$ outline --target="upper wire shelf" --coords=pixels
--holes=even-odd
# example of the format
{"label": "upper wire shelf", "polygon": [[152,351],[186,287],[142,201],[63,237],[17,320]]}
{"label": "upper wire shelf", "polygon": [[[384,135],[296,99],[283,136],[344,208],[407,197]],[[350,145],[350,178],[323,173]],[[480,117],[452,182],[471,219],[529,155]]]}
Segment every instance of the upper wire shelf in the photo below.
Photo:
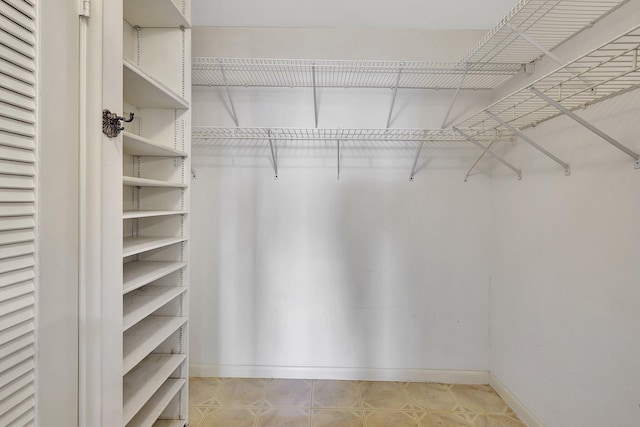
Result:
{"label": "upper wire shelf", "polygon": [[398,61],[286,59],[228,58],[195,57],[192,64],[192,85],[197,86],[291,87],[380,88],[421,89],[454,89],[460,86],[463,89],[488,89],[495,88],[521,70],[520,64],[479,63],[404,62]]}
{"label": "upper wire shelf", "polygon": [[598,48],[537,80],[533,83],[496,102],[485,109],[458,123],[457,127],[483,131],[504,129],[503,125],[490,115],[493,114],[505,122],[518,129],[522,130],[563,114],[560,110],[533,92],[531,88],[536,89],[568,110],[574,110],[640,87],[640,65],[639,61],[640,39],[640,25]]}
{"label": "upper wire shelf", "polygon": [[429,89],[494,89],[519,72],[524,64],[532,62],[555,47],[610,13],[629,0],[521,0],[461,61],[445,63],[440,62],[352,60],[230,58],[195,57],[192,64],[192,85],[197,86],[276,87],[316,87]]}
{"label": "upper wire shelf", "polygon": [[462,63],[508,63],[523,64],[531,62],[541,56],[541,50],[518,35],[516,31],[524,33],[543,48],[549,51],[584,29],[590,26],[629,0],[522,0],[462,59]]}

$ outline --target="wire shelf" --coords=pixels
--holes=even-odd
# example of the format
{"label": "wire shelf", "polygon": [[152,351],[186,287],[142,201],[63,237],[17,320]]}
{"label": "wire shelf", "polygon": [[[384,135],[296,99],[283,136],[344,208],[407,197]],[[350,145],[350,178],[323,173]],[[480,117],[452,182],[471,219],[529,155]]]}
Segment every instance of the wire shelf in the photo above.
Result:
{"label": "wire shelf", "polygon": [[493,63],[508,63],[523,64],[531,62],[541,56],[541,51],[517,35],[510,27],[513,27],[526,34],[547,50],[551,50],[560,44],[605,16],[629,0],[521,0],[469,53],[461,62],[466,63],[472,62]]}
{"label": "wire shelf", "polygon": [[237,58],[195,57],[192,63],[192,85],[197,86],[269,87],[371,88],[434,89],[494,89],[519,72],[524,64],[532,62],[542,55],[540,50],[512,31],[511,27],[525,33],[544,49],[551,50],[629,0],[521,0],[460,62],[452,63],[411,61],[337,60]]}
{"label": "wire shelf", "polygon": [[488,89],[495,88],[521,70],[521,66],[517,64],[483,63],[448,63],[348,60],[277,59],[195,57],[192,64],[192,82],[194,86],[225,86],[225,79],[228,86],[260,87],[303,87],[340,88],[392,88],[397,87],[403,89],[455,89],[462,83],[461,89]]}
{"label": "wire shelf", "polygon": [[[207,146],[215,143],[219,144],[232,143],[236,141],[259,141],[312,142],[340,142],[365,144],[370,143],[413,143],[428,142],[443,143],[466,142],[466,139],[462,137],[452,129],[332,129],[274,128],[234,128],[212,127],[194,127],[192,131],[193,146]],[[479,141],[513,140],[511,133],[498,130],[487,131],[469,130],[470,134]]]}
{"label": "wire shelf", "polygon": [[564,107],[571,110],[584,107],[611,97],[640,87],[640,26],[633,29],[561,68],[539,79],[533,83],[498,101],[487,108],[460,122],[457,126],[478,131],[499,131],[502,125],[487,113],[494,114],[512,126],[521,130],[533,126],[562,114],[559,110],[531,92],[528,88],[533,87],[559,103]]}

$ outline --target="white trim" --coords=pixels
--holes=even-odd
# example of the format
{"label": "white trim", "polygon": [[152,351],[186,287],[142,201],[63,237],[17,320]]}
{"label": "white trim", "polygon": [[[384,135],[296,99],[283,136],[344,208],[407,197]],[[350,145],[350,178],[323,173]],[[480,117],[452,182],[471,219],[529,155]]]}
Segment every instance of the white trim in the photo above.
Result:
{"label": "white trim", "polygon": [[34,276],[33,280],[34,286],[34,300],[35,312],[34,323],[35,331],[33,334],[35,340],[33,346],[35,353],[34,359],[35,363],[34,372],[34,378],[35,402],[33,412],[34,416],[33,421],[34,425],[40,425],[39,396],[40,398],[40,364],[43,358],[40,352],[38,331],[40,326],[40,230],[41,213],[40,210],[41,166],[40,149],[41,119],[40,121],[42,98],[40,94],[41,66],[41,19],[40,5],[37,3],[33,5],[35,15],[33,19],[35,26],[36,38],[34,62],[35,72],[35,84],[34,85],[36,106],[34,114],[35,118],[34,133],[34,147],[36,184],[33,190],[34,198],[34,225],[33,229],[35,234],[34,245],[35,243],[34,262]]}
{"label": "white trim", "polygon": [[516,413],[520,418],[520,419],[526,423],[528,427],[544,427],[541,421],[536,418],[530,410],[519,400],[515,396],[491,371],[489,374],[489,384]]}
{"label": "white trim", "polygon": [[89,62],[88,55],[88,42],[90,10],[90,2],[86,0],[80,0],[79,29],[79,66],[78,109],[79,113],[78,128],[78,168],[79,172],[78,187],[78,418],[80,427],[85,427],[87,418],[87,397],[89,388],[88,345],[90,341],[88,337],[88,325],[89,319],[87,315],[88,305],[87,283],[89,266],[87,253],[89,245],[87,227],[89,192],[88,184],[90,177],[88,172],[89,156],[87,148],[89,139],[87,110],[89,86],[87,82]]}
{"label": "white trim", "polygon": [[392,369],[376,368],[304,367],[282,366],[232,365],[190,365],[190,377],[234,377],[247,378],[251,377],[270,378],[305,379],[363,380],[403,381],[412,382],[433,382],[455,384],[489,384],[489,371],[477,370],[442,370],[420,369]]}

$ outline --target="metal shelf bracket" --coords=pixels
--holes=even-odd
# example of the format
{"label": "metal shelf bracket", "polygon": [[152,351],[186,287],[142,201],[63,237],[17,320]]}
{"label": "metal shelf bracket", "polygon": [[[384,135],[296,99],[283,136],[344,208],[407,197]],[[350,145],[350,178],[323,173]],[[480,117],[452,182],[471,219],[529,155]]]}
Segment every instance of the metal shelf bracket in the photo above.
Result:
{"label": "metal shelf bracket", "polygon": [[528,88],[531,92],[569,117],[586,128],[633,158],[635,169],[640,169],[640,155],[634,151],[619,142],[604,132],[562,105],[544,93],[532,86]]}
{"label": "metal shelf bracket", "polygon": [[412,168],[410,176],[410,181],[413,181],[416,171],[417,164],[424,144],[424,141],[420,141],[420,142],[418,146]]}
{"label": "metal shelf bracket", "polygon": [[[393,92],[390,109],[388,116],[386,127],[387,128],[389,128],[392,120],[392,116],[396,99],[403,68],[402,69],[402,65],[398,70]],[[403,65],[405,64],[400,64]]]}
{"label": "metal shelf bracket", "polygon": [[340,140],[337,140],[337,180],[340,180]]}
{"label": "metal shelf bracket", "polygon": [[465,70],[463,74],[457,87],[449,107],[442,123],[441,128],[446,128],[448,124],[448,119],[455,104],[462,86],[464,83],[469,72],[470,67],[468,63],[465,66]]}
{"label": "metal shelf bracket", "polygon": [[514,166],[495,153],[489,150],[489,148],[485,146],[461,130],[454,127],[453,129],[468,141],[482,149],[483,151],[491,156],[516,173],[518,181],[522,179],[522,173],[520,169],[518,169]]}
{"label": "metal shelf bracket", "polygon": [[315,63],[313,63],[312,68],[312,76],[313,92],[314,110],[315,128],[318,128],[318,110],[317,91],[316,72],[316,68]]}
{"label": "metal shelf bracket", "polygon": [[236,127],[239,127],[239,123],[234,105],[233,100],[230,93],[229,86],[225,70],[224,64],[219,60],[219,65],[224,84],[226,92],[227,97],[229,102],[231,115]]}
{"label": "metal shelf bracket", "polygon": [[[486,151],[484,151],[474,163],[470,168],[465,176],[464,181],[465,182],[467,182],[472,172],[478,164],[484,157],[486,153]],[[487,151],[488,149],[489,151],[496,141],[492,141],[487,147]]]}
{"label": "metal shelf bracket", "polygon": [[489,111],[485,112],[492,118],[520,138],[545,155],[550,158],[557,163],[562,166],[565,172],[565,176],[569,176],[571,173],[570,165],[557,157],[536,143],[529,137],[521,131],[500,118],[495,114]]}
{"label": "metal shelf bracket", "polygon": [[[533,46],[546,56],[548,57],[561,67],[565,65],[561,59],[550,51],[542,46],[538,43],[531,37],[525,33],[521,31],[509,23],[504,24],[513,32],[527,42]],[[586,84],[589,85],[591,84],[583,77],[577,74],[575,75]],[[566,69],[571,72],[573,72],[567,67]]]}
{"label": "metal shelf bracket", "polygon": [[273,143],[271,132],[271,130],[268,130],[268,137],[272,159],[273,167],[276,181],[278,178],[278,169],[276,153],[274,148]]}
{"label": "metal shelf bracket", "polygon": [[534,39],[511,24],[507,22],[505,25],[507,27],[514,33],[518,36],[537,49],[543,54],[548,57],[562,67],[564,65],[559,57],[558,57],[547,49],[542,46],[534,40]]}

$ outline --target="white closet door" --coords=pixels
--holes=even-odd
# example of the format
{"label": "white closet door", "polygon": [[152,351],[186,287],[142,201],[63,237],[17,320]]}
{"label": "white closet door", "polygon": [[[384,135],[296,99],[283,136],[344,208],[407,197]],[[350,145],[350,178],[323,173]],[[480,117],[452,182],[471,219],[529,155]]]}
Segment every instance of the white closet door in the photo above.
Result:
{"label": "white closet door", "polygon": [[0,426],[20,426],[33,424],[35,416],[35,283],[35,237],[36,169],[35,138],[36,132],[35,89],[36,19],[35,0],[1,0],[0,5]]}

